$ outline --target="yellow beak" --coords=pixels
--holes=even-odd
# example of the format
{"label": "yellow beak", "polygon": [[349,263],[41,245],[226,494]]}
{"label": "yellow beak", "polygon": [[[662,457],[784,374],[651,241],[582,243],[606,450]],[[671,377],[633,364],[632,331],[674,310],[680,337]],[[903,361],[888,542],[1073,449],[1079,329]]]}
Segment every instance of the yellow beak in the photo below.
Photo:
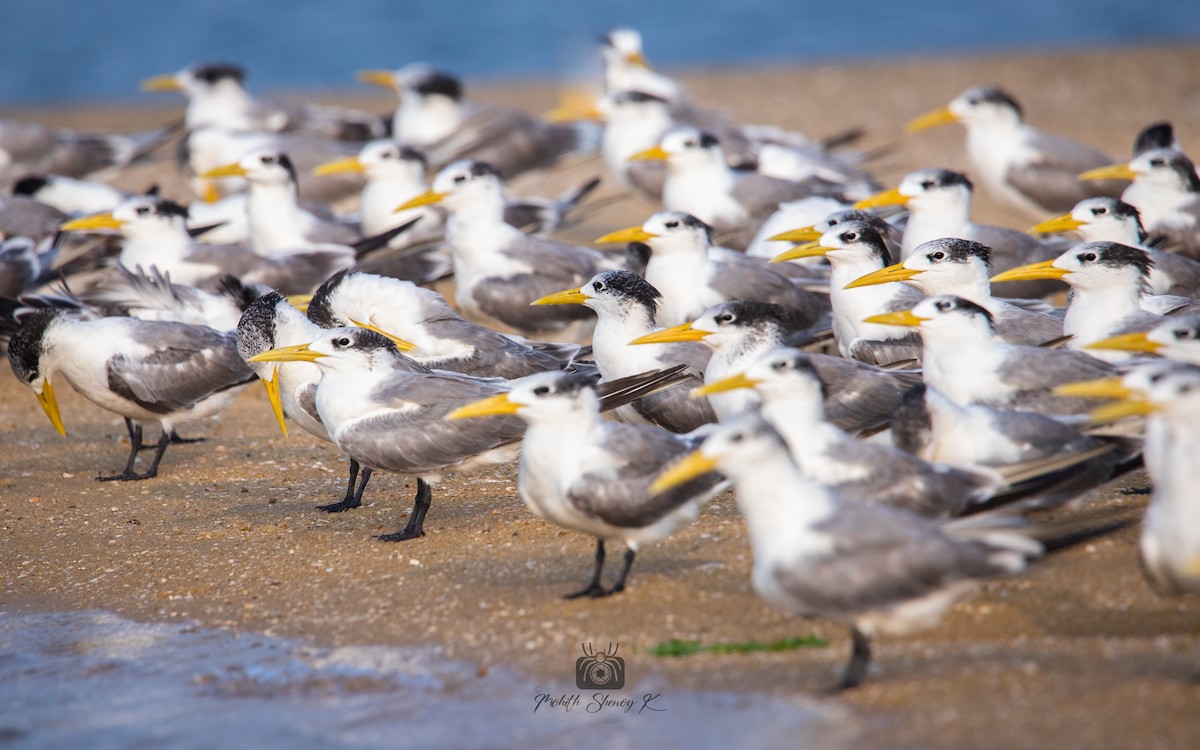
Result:
{"label": "yellow beak", "polygon": [[64,231],[85,231],[101,229],[119,229],[124,226],[124,222],[114,218],[113,213],[102,213],[83,217],[61,224],[59,228]]}
{"label": "yellow beak", "polygon": [[1099,407],[1088,414],[1093,425],[1116,421],[1123,418],[1135,416],[1143,416],[1155,413],[1160,410],[1159,406],[1146,400],[1134,398]]}
{"label": "yellow beak", "polygon": [[658,236],[644,230],[639,226],[635,226],[613,232],[605,235],[595,240],[595,244],[625,243],[636,242],[646,242]]}
{"label": "yellow beak", "polygon": [[57,403],[54,390],[49,380],[44,380],[41,393],[36,394],[39,402],[52,424],[60,435],[66,436],[66,432]]}
{"label": "yellow beak", "polygon": [[393,342],[402,353],[416,349],[416,345],[392,334],[368,322],[361,322],[351,319],[351,323],[356,326],[378,333]]}
{"label": "yellow beak", "polygon": [[992,277],[990,281],[994,283],[999,282],[1019,280],[1062,279],[1071,272],[1053,266],[1054,259],[1042,262],[1014,268]]}
{"label": "yellow beak", "polygon": [[296,295],[290,295],[286,298],[289,303],[298,310],[306,313],[309,306],[312,300],[313,296],[312,294],[300,294]]}
{"label": "yellow beak", "polygon": [[922,271],[909,269],[900,264],[895,264],[865,275],[845,285],[844,289],[849,289],[894,282],[904,281],[919,275]]}
{"label": "yellow beak", "polygon": [[776,234],[768,238],[768,241],[775,241],[799,243],[808,242],[812,242],[820,239],[822,235],[821,231],[816,230],[814,226],[808,226]]}
{"label": "yellow beak", "polygon": [[749,378],[744,374],[738,374],[722,380],[693,389],[690,394],[692,398],[699,398],[717,393],[746,388],[753,388],[757,385],[759,381]]}
{"label": "yellow beak", "polygon": [[178,82],[174,74],[169,74],[155,77],[143,80],[140,84],[140,89],[145,92],[162,91],[182,91],[183,87]]}
{"label": "yellow beak", "polygon": [[958,117],[952,113],[948,106],[929,112],[912,120],[907,124],[906,128],[909,133],[914,133],[931,128],[958,122]]}
{"label": "yellow beak", "polygon": [[245,176],[247,172],[241,165],[235,162],[221,166],[205,172],[197,176],[201,179],[212,179],[230,177],[238,177]]}
{"label": "yellow beak", "polygon": [[693,328],[691,322],[652,333],[633,340],[629,344],[634,345],[657,343],[664,343],[698,341],[708,336],[710,332]]}
{"label": "yellow beak", "polygon": [[652,70],[652,68],[645,57],[641,52],[634,52],[626,55],[624,60],[629,64],[644,68],[648,70]]}
{"label": "yellow beak", "polygon": [[657,477],[649,488],[650,495],[656,495],[662,493],[704,474],[714,471],[717,467],[716,461],[704,455],[699,449],[688,454]]}
{"label": "yellow beak", "polygon": [[446,197],[446,194],[428,190],[394,209],[392,213],[397,213],[414,208],[439,203]]}
{"label": "yellow beak", "polygon": [[604,121],[604,115],[598,108],[596,99],[591,92],[582,90],[568,90],[560,96],[559,105],[553,110],[544,115],[544,119],[553,123],[576,121],[582,120],[600,122]]}
{"label": "yellow beak", "polygon": [[327,355],[310,350],[308,344],[298,345],[278,348],[265,351],[247,358],[247,362],[313,362]]}
{"label": "yellow beak", "polygon": [[498,415],[507,415],[514,414],[519,410],[520,405],[510,400],[506,392],[495,396],[483,399],[461,407],[452,411],[446,415],[445,419],[452,420]]}
{"label": "yellow beak", "polygon": [[318,176],[346,173],[360,173],[365,172],[365,167],[357,156],[353,156],[324,163],[313,168],[312,173]]}
{"label": "yellow beak", "polygon": [[812,257],[820,257],[824,256],[833,249],[825,247],[816,242],[808,242],[808,243],[796,246],[772,258],[769,262],[783,262],[791,260]]}
{"label": "yellow beak", "polygon": [[366,83],[394,89],[397,88],[396,77],[394,71],[378,70],[365,70],[357,72],[357,77],[359,81]]}
{"label": "yellow beak", "polygon": [[1123,384],[1122,377],[1113,377],[1062,384],[1057,386],[1052,390],[1055,395],[1067,397],[1092,398],[1129,399],[1135,394]]}
{"label": "yellow beak", "polygon": [[627,161],[669,161],[669,154],[658,145],[633,154],[627,158]]}
{"label": "yellow beak", "polygon": [[1099,180],[1133,180],[1138,177],[1137,173],[1132,170],[1127,163],[1123,163],[1090,170],[1078,175],[1078,179],[1082,181]]}
{"label": "yellow beak", "polygon": [[853,208],[858,209],[863,209],[895,205],[907,205],[910,200],[908,196],[903,195],[898,187],[883,191],[867,198],[861,200],[853,204]]}
{"label": "yellow beak", "polygon": [[1071,231],[1083,226],[1083,222],[1073,218],[1069,213],[1043,221],[1031,228],[1027,233],[1034,234],[1044,234],[1057,233]]}
{"label": "yellow beak", "polygon": [[283,435],[287,438],[288,432],[281,400],[276,368],[272,369],[270,378],[261,380],[264,386],[266,391],[273,411]]}
{"label": "yellow beak", "polygon": [[200,198],[204,203],[213,204],[219,201],[221,197],[220,190],[216,182],[209,180],[205,180],[202,185]]}
{"label": "yellow beak", "polygon": [[1152,353],[1156,353],[1163,348],[1162,344],[1150,340],[1146,332],[1135,332],[1111,337],[1085,345],[1084,349],[1103,349]]}
{"label": "yellow beak", "polygon": [[575,288],[554,293],[535,300],[529,304],[533,305],[585,304],[589,298],[578,288]]}
{"label": "yellow beak", "polygon": [[911,310],[897,312],[878,314],[865,318],[862,322],[886,325],[914,327],[919,327],[922,323],[928,319],[915,315]]}

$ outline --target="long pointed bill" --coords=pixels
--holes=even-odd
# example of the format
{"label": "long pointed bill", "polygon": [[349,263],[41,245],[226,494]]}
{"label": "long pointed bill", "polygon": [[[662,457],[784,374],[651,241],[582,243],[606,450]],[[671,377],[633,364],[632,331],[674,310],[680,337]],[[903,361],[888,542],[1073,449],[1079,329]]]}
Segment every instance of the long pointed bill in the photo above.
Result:
{"label": "long pointed bill", "polygon": [[235,162],[212,169],[197,176],[201,179],[213,179],[231,177],[241,177],[246,175],[246,170],[239,164]]}
{"label": "long pointed bill", "polygon": [[113,213],[102,213],[83,217],[61,224],[59,229],[65,231],[117,230],[121,228],[125,223],[113,217]]}
{"label": "long pointed bill", "polygon": [[585,304],[589,298],[581,292],[580,288],[575,288],[551,294],[533,301],[529,305],[550,305],[573,304]]}
{"label": "long pointed bill", "polygon": [[446,194],[436,192],[432,190],[428,190],[394,209],[392,213],[397,213],[414,208],[439,203],[446,197]]}
{"label": "long pointed bill", "polygon": [[221,198],[220,189],[215,181],[211,180],[203,180],[202,185],[200,199],[207,204],[213,204],[218,202]]}
{"label": "long pointed bill", "polygon": [[60,435],[66,436],[66,432],[57,403],[56,397],[52,385],[48,380],[44,380],[41,393],[36,394],[39,402],[52,424]]}
{"label": "long pointed bill", "polygon": [[909,197],[902,194],[898,188],[894,188],[880,192],[867,198],[861,200],[853,204],[853,208],[858,209],[864,209],[887,206],[898,205],[907,205],[909,201]]}
{"label": "long pointed bill", "polygon": [[402,353],[416,349],[416,345],[392,334],[368,322],[361,322],[351,319],[350,322],[354,325],[378,333],[393,342]]}
{"label": "long pointed bill", "polygon": [[1082,181],[1103,180],[1133,180],[1137,178],[1137,173],[1132,170],[1127,163],[1122,163],[1090,170],[1078,175],[1078,179]]}
{"label": "long pointed bill", "polygon": [[865,275],[845,285],[844,289],[850,289],[908,280],[923,272],[906,268],[901,264],[895,264]]}
{"label": "long pointed bill", "polygon": [[299,294],[295,295],[290,295],[286,298],[289,304],[291,305],[301,312],[307,313],[307,310],[313,298],[313,294]]}
{"label": "long pointed bill", "polygon": [[959,121],[958,117],[947,107],[944,107],[925,114],[910,121],[906,127],[907,132],[914,133],[936,127],[955,123]]}
{"label": "long pointed bill", "polygon": [[357,73],[358,80],[362,82],[387,88],[397,88],[396,83],[396,76],[393,71],[379,70],[364,70]]}
{"label": "long pointed bill", "polygon": [[1063,279],[1070,272],[1053,266],[1054,260],[1049,260],[1008,270],[994,276],[989,280],[993,283],[1007,281],[1026,280],[1055,279]]}
{"label": "long pointed bill", "polygon": [[919,327],[922,323],[928,319],[916,315],[911,311],[901,311],[874,315],[864,319],[863,322],[884,325],[912,327]]}
{"label": "long pointed bill", "polygon": [[768,241],[775,241],[799,243],[812,242],[821,239],[822,233],[813,226],[807,226],[780,233],[768,238]]}
{"label": "long pointed bill", "polygon": [[1128,399],[1132,398],[1135,394],[1123,384],[1122,378],[1114,377],[1062,384],[1055,387],[1052,392],[1057,396],[1087,398]]}
{"label": "long pointed bill", "polygon": [[175,74],[169,74],[155,77],[143,80],[140,84],[140,89],[145,92],[164,91],[172,91],[176,92],[183,91],[183,88],[177,80]]}
{"label": "long pointed bill", "polygon": [[690,480],[713,471],[717,468],[716,461],[704,455],[699,449],[688,454],[657,477],[649,488],[650,495],[655,495],[665,492]]}
{"label": "long pointed bill", "polygon": [[365,172],[365,167],[357,156],[354,156],[323,163],[312,169],[312,174],[319,176],[346,173],[360,173]]}
{"label": "long pointed bill", "polygon": [[1028,234],[1047,234],[1071,231],[1083,226],[1083,222],[1073,218],[1070,213],[1049,219],[1038,224],[1028,230]]}
{"label": "long pointed bill", "polygon": [[1102,406],[1089,413],[1090,421],[1094,424],[1100,424],[1112,422],[1129,417],[1150,415],[1160,410],[1155,403],[1140,399],[1130,399]]}
{"label": "long pointed bill", "polygon": [[1147,332],[1138,332],[1120,335],[1108,338],[1085,345],[1083,349],[1102,349],[1141,352],[1154,354],[1164,347],[1161,343],[1149,340]]}
{"label": "long pointed bill", "polygon": [[635,153],[625,159],[630,162],[641,161],[656,161],[663,162],[669,160],[669,154],[659,146],[655,146]]}
{"label": "long pointed bill", "polygon": [[708,336],[710,332],[693,328],[691,322],[651,333],[628,342],[632,345],[694,341],[698,341]]}
{"label": "long pointed bill", "polygon": [[628,64],[643,68],[647,70],[653,70],[648,61],[642,53],[640,51],[636,52],[632,52],[625,55],[625,60]]}
{"label": "long pointed bill", "polygon": [[498,415],[507,415],[514,414],[519,410],[520,405],[510,400],[507,392],[492,397],[480,400],[454,410],[447,414],[445,419],[452,420]]}
{"label": "long pointed bill", "polygon": [[738,374],[722,380],[693,389],[690,394],[692,398],[701,398],[712,394],[747,388],[753,388],[757,385],[759,381],[749,378],[744,374]]}
{"label": "long pointed bill", "polygon": [[284,416],[277,374],[277,367],[272,369],[270,378],[266,379],[261,379],[267,393],[274,415],[284,436],[288,438],[288,431]]}
{"label": "long pointed bill", "polygon": [[278,348],[265,351],[247,358],[247,362],[313,362],[328,355],[310,350],[308,344],[298,345]]}
{"label": "long pointed bill", "polygon": [[605,235],[595,240],[595,244],[631,243],[632,242],[646,242],[659,236],[646,231],[639,226],[635,226],[613,232]]}
{"label": "long pointed bill", "polygon": [[772,258],[770,262],[774,263],[812,257],[824,257],[832,248],[825,247],[816,242],[808,242],[808,243],[796,246]]}

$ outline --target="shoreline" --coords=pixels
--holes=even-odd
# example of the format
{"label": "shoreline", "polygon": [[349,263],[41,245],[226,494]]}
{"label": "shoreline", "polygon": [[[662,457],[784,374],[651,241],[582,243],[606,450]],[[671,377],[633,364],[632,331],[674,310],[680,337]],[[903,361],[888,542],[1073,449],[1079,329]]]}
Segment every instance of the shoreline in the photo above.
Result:
{"label": "shoreline", "polygon": [[[98,484],[91,477],[120,467],[127,445],[122,421],[62,387],[58,393],[69,437],[56,435],[27,387],[0,375],[0,502],[5,610],[19,612],[101,609],[141,622],[191,621],[228,630],[308,639],[321,646],[392,644],[436,647],[481,669],[514,668],[548,685],[569,683],[580,642],[619,643],[638,673],[680,690],[730,690],[805,698],[845,711],[855,747],[1190,747],[1200,727],[1200,602],[1158,597],[1138,571],[1136,525],[1048,559],[1023,577],[989,583],[954,607],[940,627],[911,637],[879,639],[872,675],[862,688],[837,698],[820,697],[835,679],[849,648],[844,628],[822,621],[801,621],[772,610],[749,589],[750,550],[731,494],[708,504],[697,522],[639,554],[627,592],[607,600],[563,602],[559,597],[585,581],[591,565],[592,540],[533,518],[516,496],[515,466],[449,480],[435,489],[426,538],[400,544],[375,543],[370,536],[400,527],[414,488],[401,477],[377,473],[360,509],[330,516],[312,509],[343,492],[345,461],[333,447],[294,430],[291,439],[280,437],[261,388],[254,386],[226,414],[183,430],[208,442],[170,447],[158,479],[129,484]],[[876,171],[888,182],[914,167],[964,165],[961,131],[904,137],[903,122],[948,100],[968,85],[992,79],[1012,89],[1035,125],[1072,135],[1121,157],[1142,124],[1170,118],[1185,148],[1200,145],[1200,46],[1113,53],[1049,54],[877,63],[682,75],[696,101],[717,102],[746,121],[772,123],[818,135],[861,124],[869,127],[868,146],[895,146]],[[651,657],[644,649],[671,638],[712,642],[772,641],[813,633],[828,639],[829,647],[770,653]],[[180,108],[63,109],[44,120],[55,124],[131,130],[157,124],[153,116]],[[1119,492],[1147,484],[1137,471],[1096,493],[1082,513],[1135,518],[1147,498]],[[581,243],[643,219],[654,207],[632,200],[587,218],[565,236]],[[554,103],[548,85],[473,86],[479,97],[542,112]],[[595,160],[519,181],[515,192],[549,194],[603,169]],[[138,189],[159,181],[168,195],[185,195],[169,160],[134,167],[118,184]],[[1027,225],[982,199],[975,218],[1020,228]],[[385,112],[391,97],[362,96],[369,108]]]}

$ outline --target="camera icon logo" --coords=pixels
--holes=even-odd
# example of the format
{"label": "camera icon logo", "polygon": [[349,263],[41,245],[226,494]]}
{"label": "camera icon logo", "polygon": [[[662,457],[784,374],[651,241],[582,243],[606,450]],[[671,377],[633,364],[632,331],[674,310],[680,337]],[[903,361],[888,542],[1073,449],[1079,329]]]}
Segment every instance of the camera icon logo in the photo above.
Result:
{"label": "camera icon logo", "polygon": [[589,644],[581,644],[584,656],[576,660],[576,686],[582,690],[616,690],[623,689],[625,684],[625,660],[616,655],[620,645],[610,643],[605,651],[599,653]]}

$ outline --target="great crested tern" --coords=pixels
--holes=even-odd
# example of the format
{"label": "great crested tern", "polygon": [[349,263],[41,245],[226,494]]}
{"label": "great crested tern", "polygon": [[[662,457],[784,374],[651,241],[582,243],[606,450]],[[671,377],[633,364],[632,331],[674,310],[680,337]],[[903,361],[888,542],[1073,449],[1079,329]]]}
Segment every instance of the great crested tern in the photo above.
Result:
{"label": "great crested tern", "polygon": [[1059,415],[1079,415],[1096,404],[1092,400],[1059,396],[1052,390],[1060,384],[1112,376],[1113,366],[1094,357],[1069,349],[1013,345],[999,340],[994,334],[991,313],[976,303],[955,296],[936,296],[924,299],[910,311],[875,316],[871,322],[918,327],[924,346],[922,372],[925,383],[960,405],[981,404],[992,407]]}
{"label": "great crested tern", "polygon": [[810,355],[794,348],[781,348],[763,355],[740,374],[697,389],[698,396],[751,387],[764,399],[759,413],[783,436],[794,462],[807,479],[830,488],[846,498],[887,504],[929,517],[958,516],[972,504],[983,502],[1005,485],[1000,476],[992,472],[932,464],[887,445],[859,441],[826,420],[823,405],[826,387],[811,362]]}
{"label": "great crested tern", "polygon": [[[9,345],[9,361],[16,376],[34,391],[54,427],[66,435],[52,383],[60,377],[93,404],[124,417],[132,445],[127,462],[121,474],[98,477],[103,480],[139,480],[157,477],[158,467],[177,425],[213,415],[230,405],[243,386],[255,379],[236,352],[236,334],[177,322],[146,321],[123,317],[80,318],[60,310],[46,309],[24,316]],[[151,465],[141,474],[133,470],[142,445],[142,423],[157,422],[162,429]]]}
{"label": "great crested tern", "polygon": [[553,124],[539,120],[513,107],[476,105],[464,100],[463,86],[457,77],[423,63],[414,63],[397,70],[369,70],[359,72],[359,80],[394,90],[400,95],[400,104],[393,117],[392,136],[403,143],[422,149],[435,169],[466,157],[491,163],[510,180],[525,171],[550,166],[562,157],[594,148],[595,135],[590,128],[574,123]]}
{"label": "great crested tern", "polygon": [[604,235],[596,243],[645,243],[651,250],[643,277],[663,295],[658,306],[658,321],[665,326],[675,326],[694,319],[706,309],[721,302],[740,299],[773,303],[794,311],[813,324],[829,311],[826,296],[801,290],[786,276],[772,269],[767,261],[715,246],[711,227],[692,215],[678,211],[663,211],[653,215],[641,225]]}
{"label": "great crested tern", "polygon": [[[765,353],[786,345],[797,335],[802,336],[807,332],[792,312],[772,304],[746,301],[731,301],[714,306],[693,322],[640,337],[631,343],[639,345],[700,340],[714,351],[705,370],[705,385],[714,383],[736,375]],[[844,358],[813,354],[810,360],[828,389],[825,404],[827,418],[844,430],[854,433],[873,430],[885,425],[905,392],[920,380],[919,374],[905,371],[889,371]],[[762,399],[753,391],[739,390],[712,394],[708,398],[716,414],[722,421],[757,407]]]}
{"label": "great crested tern", "polygon": [[194,286],[203,286],[214,283],[224,274],[233,274],[247,283],[259,283],[290,293],[308,293],[330,275],[354,264],[353,248],[335,246],[298,253],[288,253],[262,257],[240,247],[197,243],[187,229],[187,209],[169,200],[148,196],[133,196],[111,213],[98,214],[70,221],[62,225],[63,231],[117,231],[124,239],[119,260],[127,268],[153,266],[170,275],[174,282]]}
{"label": "great crested tern", "polygon": [[1077,177],[1081,172],[1112,163],[1112,159],[1096,149],[1065,137],[1038,130],[1023,122],[1023,110],[1013,97],[997,86],[985,85],[970,88],[952,100],[948,106],[928,113],[910,122],[907,130],[915,132],[939,125],[958,122],[966,128],[968,154],[973,172],[990,194],[1005,204],[1037,219],[1068,210],[1082,199],[1099,195],[1119,196],[1124,182],[1081,183]]}
{"label": "great crested tern", "polygon": [[1147,330],[1162,321],[1163,316],[1145,309],[1152,306],[1165,311],[1175,311],[1190,307],[1186,298],[1157,299],[1145,294],[1151,261],[1142,249],[1111,242],[1091,242],[1078,245],[1055,259],[1007,271],[994,277],[993,283],[1014,280],[1053,278],[1061,279],[1071,286],[1072,292],[1063,321],[1063,333],[1072,337],[1067,345],[1113,361],[1127,359],[1126,353],[1112,350],[1095,350],[1086,348],[1089,344],[1115,335]]}
{"label": "great crested tern", "polygon": [[754,415],[717,428],[697,450],[672,466],[656,482],[653,489],[663,491],[716,469],[733,480],[746,523],[754,558],[752,580],[755,590],[772,604],[797,615],[832,619],[849,625],[853,648],[837,688],[854,688],[865,679],[871,657],[871,640],[878,634],[905,634],[934,626],[953,603],[982,579],[1022,572],[1028,560],[1043,553],[1042,545],[1020,530],[972,523],[971,519],[941,523],[894,508],[844,499],[836,492],[806,479],[793,462],[782,438],[766,421]]}
{"label": "great crested tern", "polygon": [[775,257],[773,261],[780,262],[812,257],[825,257],[831,265],[829,282],[833,332],[842,356],[871,364],[886,364],[920,357],[920,338],[908,328],[885,326],[864,322],[866,318],[882,313],[908,310],[922,298],[922,293],[912,286],[901,283],[888,283],[863,287],[850,287],[851,282],[885,268],[891,262],[886,243],[876,226],[883,222],[873,215],[870,221],[839,221],[814,241],[800,245]]}
{"label": "great crested tern", "polygon": [[107,183],[50,174],[43,175],[28,175],[20,179],[13,185],[12,192],[14,196],[23,195],[50,206],[70,215],[89,214],[112,210],[128,197],[127,193]]}
{"label": "great crested tern", "polygon": [[1168,317],[1153,327],[1143,331],[1121,334],[1089,344],[1088,349],[1107,349],[1156,355],[1167,359],[1200,366],[1200,314],[1190,314],[1177,317]]}
{"label": "great crested tern", "polygon": [[256,99],[244,86],[246,74],[243,67],[230,63],[214,62],[191,65],[174,73],[146,79],[141,84],[142,91],[164,91],[181,93],[188,99],[184,123],[188,129],[211,126],[232,130],[276,132],[302,130],[324,137],[356,141],[382,136],[385,132],[385,123],[378,115],[338,107],[307,105],[302,107],[286,108]]}
{"label": "great crested tern", "polygon": [[1117,198],[1099,197],[1081,201],[1070,212],[1038,224],[1030,229],[1031,233],[1075,232],[1085,242],[1107,241],[1140,248],[1149,256],[1152,262],[1149,278],[1149,292],[1158,295],[1200,296],[1200,262],[1175,252],[1167,252],[1147,245],[1148,236],[1141,223],[1138,209]]}
{"label": "great crested tern", "polygon": [[597,320],[592,339],[593,357],[604,381],[608,381],[678,364],[687,365],[684,387],[667,390],[619,408],[613,414],[625,421],[644,421],[677,433],[688,433],[717,419],[707,400],[689,398],[687,389],[701,384],[713,350],[696,341],[632,346],[629,342],[659,330],[657,314],[661,294],[642,277],[629,271],[613,270],[597,274],[580,288],[566,290],[535,300],[534,305],[561,304],[582,304],[596,313]]}
{"label": "great crested tern", "polygon": [[581,353],[581,347],[573,344],[543,344],[505,335],[463,319],[438,292],[420,287],[409,281],[358,272],[340,272],[329,279],[314,293],[307,309],[308,318],[324,329],[356,325],[372,329],[388,337],[405,341],[404,353],[427,367],[452,371],[474,376],[513,379],[548,370],[557,370],[574,363]]}
{"label": "great crested tern", "polygon": [[928,296],[953,295],[967,299],[987,310],[992,317],[994,331],[1000,339],[1013,344],[1039,345],[1063,336],[1063,320],[1050,312],[1054,309],[1047,304],[1029,302],[1022,306],[993,296],[989,276],[992,259],[990,248],[977,242],[955,238],[943,238],[930,241],[920,246],[901,263],[873,272],[849,283],[850,290],[902,281]]}
{"label": "great crested tern", "polygon": [[1079,175],[1079,180],[1128,179],[1133,181],[1121,195],[1121,199],[1137,208],[1144,228],[1152,238],[1162,237],[1169,246],[1192,257],[1200,257],[1200,178],[1192,161],[1181,152],[1170,148],[1161,148],[1142,152],[1127,163],[1094,169]]}
{"label": "great crested tern", "polygon": [[505,200],[498,170],[484,162],[465,160],[444,167],[434,179],[431,190],[397,208],[403,210],[436,203],[447,208],[446,238],[453,256],[456,281],[455,302],[464,316],[491,326],[504,326],[521,333],[583,335],[590,326],[584,324],[589,314],[576,308],[531,307],[529,303],[550,293],[569,287],[579,287],[599,271],[614,268],[619,263],[592,249],[527,236],[504,221]]}
{"label": "great crested tern", "polygon": [[[712,472],[664,493],[652,494],[647,490],[665,465],[687,453],[695,443],[670,432],[647,425],[624,424],[603,419],[592,379],[583,375],[557,372],[533,375],[515,385],[511,391],[461,407],[447,416],[452,420],[514,413],[527,423],[519,464],[519,494],[532,513],[564,527],[597,537],[594,574],[586,587],[565,598],[607,596],[624,590],[638,548],[645,543],[659,541],[696,518],[700,505],[719,489],[720,476]],[[622,572],[610,589],[601,584],[606,539],[622,539],[626,546]]]}
{"label": "great crested tern", "polygon": [[662,200],[665,209],[692,214],[723,234],[729,234],[731,247],[744,248],[756,234],[760,226],[783,203],[815,195],[838,196],[842,187],[819,178],[799,182],[772,177],[753,170],[731,168],[719,140],[714,134],[691,127],[678,127],[664,134],[656,146],[634,154],[629,159],[636,161],[661,161],[667,164]]}
{"label": "great crested tern", "polygon": [[672,102],[684,99],[685,95],[678,83],[666,76],[656,72],[651,68],[643,51],[642,35],[636,30],[626,27],[616,27],[605,33],[601,41],[601,56],[604,68],[605,88],[609,94],[633,91],[645,92]]}

